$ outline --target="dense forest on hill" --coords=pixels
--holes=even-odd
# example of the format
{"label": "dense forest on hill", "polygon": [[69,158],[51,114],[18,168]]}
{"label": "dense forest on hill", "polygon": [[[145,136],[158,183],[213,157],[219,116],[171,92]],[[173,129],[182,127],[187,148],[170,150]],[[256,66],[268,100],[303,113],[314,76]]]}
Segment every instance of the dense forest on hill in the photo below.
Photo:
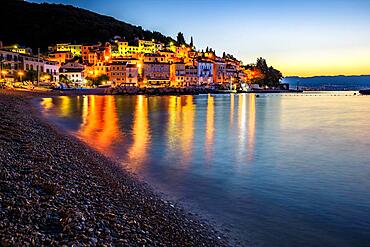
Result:
{"label": "dense forest on hill", "polygon": [[8,0],[1,2],[1,8],[0,21],[1,25],[0,32],[0,39],[5,44],[19,43],[34,48],[46,49],[48,45],[55,43],[68,42],[79,44],[80,43],[94,43],[107,41],[117,35],[124,37],[130,42],[134,41],[136,37],[142,39],[154,39],[166,43],[173,41],[172,37],[167,37],[158,32],[145,30],[141,26],[136,26],[117,20],[112,17],[102,15],[86,10],[68,5],[43,3],[39,4],[22,1]]}

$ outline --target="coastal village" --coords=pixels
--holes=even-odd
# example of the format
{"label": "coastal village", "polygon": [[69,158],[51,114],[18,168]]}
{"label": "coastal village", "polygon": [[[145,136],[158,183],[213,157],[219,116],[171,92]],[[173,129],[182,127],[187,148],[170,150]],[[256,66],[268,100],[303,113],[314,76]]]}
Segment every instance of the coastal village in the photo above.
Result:
{"label": "coastal village", "polygon": [[1,80],[4,85],[10,85],[14,87],[22,87],[31,85],[57,87],[61,89],[74,88],[99,87],[171,88],[201,87],[206,88],[216,88],[222,90],[243,90],[260,89],[260,84],[253,82],[264,76],[263,72],[255,66],[245,65],[231,55],[225,53],[221,56],[217,56],[215,51],[208,48],[199,52],[194,46],[192,37],[190,44],[186,44],[182,35],[183,42],[171,42],[166,44],[152,40],[145,40],[137,39],[132,43],[116,35],[110,42],[91,44],[82,44],[62,43],[49,46],[47,52],[41,53],[39,48],[36,53],[30,48],[16,44],[4,46],[0,41],[0,52]]}

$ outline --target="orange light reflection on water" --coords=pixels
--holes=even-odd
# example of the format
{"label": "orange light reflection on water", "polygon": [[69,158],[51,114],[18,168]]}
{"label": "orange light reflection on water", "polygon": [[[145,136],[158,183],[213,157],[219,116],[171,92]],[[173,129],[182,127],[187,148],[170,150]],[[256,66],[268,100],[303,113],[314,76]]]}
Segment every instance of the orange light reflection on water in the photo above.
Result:
{"label": "orange light reflection on water", "polygon": [[256,95],[254,94],[250,94],[249,97],[248,125],[248,159],[251,160],[252,160],[254,156],[255,140],[256,117]]}
{"label": "orange light reflection on water", "polygon": [[194,133],[194,124],[195,106],[193,102],[193,96],[186,96],[185,100],[186,102],[184,106],[182,108],[182,121],[183,131],[181,137],[180,135],[182,146],[182,151],[184,162],[185,160],[184,164],[188,164],[188,163],[192,156],[193,145]]}
{"label": "orange light reflection on water", "polygon": [[234,118],[234,94],[230,94],[230,128],[234,127],[233,126]]}
{"label": "orange light reflection on water", "polygon": [[111,154],[112,152],[111,148],[117,139],[121,138],[121,133],[119,127],[117,110],[114,96],[88,96],[83,99],[82,104],[82,123],[78,132],[77,135],[81,138],[91,146],[95,148],[104,153]]}
{"label": "orange light reflection on water", "polygon": [[138,171],[142,166],[144,162],[147,158],[147,151],[149,144],[150,146],[151,138],[150,129],[148,117],[148,100],[150,99],[144,96],[141,95],[137,96],[134,114],[134,121],[132,126],[133,140],[133,145],[129,148],[128,153],[130,160],[129,168],[134,171]]}
{"label": "orange light reflection on water", "polygon": [[214,97],[210,95],[208,95],[207,103],[206,128],[205,146],[205,150],[206,160],[210,161],[212,156],[214,137],[214,114],[215,116],[214,107]]}

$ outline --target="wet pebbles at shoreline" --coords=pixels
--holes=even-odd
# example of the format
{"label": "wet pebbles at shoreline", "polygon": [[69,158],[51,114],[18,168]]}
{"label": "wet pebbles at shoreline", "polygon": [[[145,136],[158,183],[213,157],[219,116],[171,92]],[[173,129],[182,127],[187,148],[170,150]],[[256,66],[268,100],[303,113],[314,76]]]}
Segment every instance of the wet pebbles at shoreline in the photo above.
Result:
{"label": "wet pebbles at shoreline", "polygon": [[30,104],[31,99],[48,93],[34,94],[23,92],[0,90],[0,232],[1,246],[28,245],[34,246],[49,245],[130,246],[227,246],[223,236],[210,226],[201,222],[195,217],[163,200],[143,184],[139,182],[128,173],[119,169],[113,162],[74,139],[59,132],[36,115],[39,113]]}

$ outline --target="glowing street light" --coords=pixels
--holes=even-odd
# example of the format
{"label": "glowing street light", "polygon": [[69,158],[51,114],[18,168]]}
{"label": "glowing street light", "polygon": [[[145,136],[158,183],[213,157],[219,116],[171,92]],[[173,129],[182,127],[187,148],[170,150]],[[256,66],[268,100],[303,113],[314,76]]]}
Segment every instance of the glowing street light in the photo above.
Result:
{"label": "glowing street light", "polygon": [[21,71],[19,72],[18,73],[18,74],[20,77],[21,82],[23,82],[22,78],[23,78],[24,73]]}
{"label": "glowing street light", "polygon": [[7,71],[3,70],[1,72],[1,76],[4,76],[4,81],[5,79],[5,77],[7,73]]}

